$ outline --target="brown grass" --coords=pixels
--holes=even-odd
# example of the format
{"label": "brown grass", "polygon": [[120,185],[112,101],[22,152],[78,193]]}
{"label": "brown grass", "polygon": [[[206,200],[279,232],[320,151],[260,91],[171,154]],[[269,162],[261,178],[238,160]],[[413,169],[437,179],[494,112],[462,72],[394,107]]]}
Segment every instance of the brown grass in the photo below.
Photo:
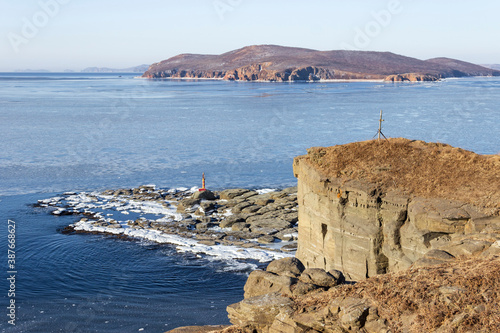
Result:
{"label": "brown grass", "polygon": [[[387,274],[371,278],[350,286],[343,286],[327,292],[296,299],[297,311],[301,312],[312,307],[320,308],[325,307],[332,298],[341,297],[360,297],[372,300],[377,306],[381,317],[387,319],[391,328],[396,332],[408,331],[413,332],[427,332],[434,331],[440,327],[445,328],[447,332],[500,332],[500,256],[487,259],[459,259],[447,264],[426,268],[415,269],[398,273]],[[459,288],[459,291],[445,298],[440,290],[442,286]],[[457,319],[455,323],[451,323],[453,319]]]}
{"label": "brown grass", "polygon": [[460,201],[474,205],[480,208],[485,208],[488,214],[500,215],[500,155],[479,155],[473,152],[439,143],[430,143],[400,138],[386,140],[375,140],[353,143],[325,148],[317,147],[309,149],[305,159],[327,176],[341,178],[345,180],[354,179],[367,181],[375,184],[383,190],[402,189],[409,194],[429,198],[434,197]]}

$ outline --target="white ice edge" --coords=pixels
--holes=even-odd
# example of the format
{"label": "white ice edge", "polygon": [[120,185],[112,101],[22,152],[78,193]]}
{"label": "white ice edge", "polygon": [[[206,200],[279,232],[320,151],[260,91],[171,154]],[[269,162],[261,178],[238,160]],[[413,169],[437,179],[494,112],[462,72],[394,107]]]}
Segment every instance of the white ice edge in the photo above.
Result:
{"label": "white ice edge", "polygon": [[265,189],[259,189],[255,191],[260,195],[261,194],[263,194],[275,192],[278,190],[274,189],[267,188]]}
{"label": "white ice edge", "polygon": [[261,262],[266,262],[287,257],[293,257],[293,254],[253,248],[244,248],[236,246],[224,245],[219,245],[211,246],[198,243],[196,240],[184,238],[176,235],[167,234],[154,230],[150,230],[127,228],[112,228],[95,226],[88,222],[81,221],[74,224],[74,229],[80,231],[107,233],[119,235],[120,234],[131,237],[140,238],[159,243],[177,245],[176,249],[180,252],[184,252],[201,253],[206,254],[220,260],[252,259]]}
{"label": "white ice edge", "polygon": [[[122,228],[114,228],[98,226],[86,221],[81,221],[74,224],[75,230],[114,234],[120,234],[130,237],[138,238],[159,243],[174,244],[179,252],[188,252],[207,255],[216,260],[222,260],[237,266],[248,265],[247,263],[240,263],[236,260],[252,259],[261,262],[266,262],[287,257],[294,257],[292,253],[277,252],[260,248],[245,248],[237,246],[223,245],[216,245],[212,246],[201,244],[196,240],[170,234],[166,234],[156,230],[130,228],[125,221],[117,221]],[[156,219],[156,222],[171,221],[179,221],[183,219],[182,214],[177,213],[175,202],[166,200],[161,202],[151,201],[140,201],[127,198],[122,198],[111,195],[104,195],[98,192],[88,192],[72,193],[68,192],[66,198],[56,197],[40,201],[49,204],[58,204],[64,199],[70,207],[88,212],[93,209],[114,210],[118,213],[128,215],[132,212],[164,216]],[[197,186],[189,189],[184,187],[168,190],[169,193],[188,192],[194,193],[199,190]],[[262,194],[277,191],[274,189],[262,189],[256,191]],[[226,217],[232,215],[231,208],[223,214],[218,214]],[[66,208],[59,207],[55,212],[61,214]],[[102,212],[94,212],[94,216],[103,218]],[[107,218],[108,223],[112,220]],[[106,214],[107,217],[113,214]]]}

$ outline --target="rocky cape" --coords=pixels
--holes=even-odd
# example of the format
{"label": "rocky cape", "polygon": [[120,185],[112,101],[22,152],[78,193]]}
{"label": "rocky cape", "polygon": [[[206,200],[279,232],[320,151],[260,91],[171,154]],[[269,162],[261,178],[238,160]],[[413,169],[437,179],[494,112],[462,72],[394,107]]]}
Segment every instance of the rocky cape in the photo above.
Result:
{"label": "rocky cape", "polygon": [[268,81],[279,82],[302,81],[335,80],[375,80],[398,81],[434,81],[441,78],[454,77],[481,76],[500,76],[500,71],[453,59],[445,58],[433,58],[425,61],[388,52],[356,51],[337,50],[333,51],[319,51],[310,49],[289,47],[273,45],[252,45],[218,55],[188,54],[181,54],[160,62],[152,64],[142,76],[146,78],[180,78],[203,79],[217,79],[241,81]]}
{"label": "rocky cape", "polygon": [[309,332],[366,332],[370,333],[395,332],[487,332],[500,331],[500,272],[500,155],[480,155],[444,144],[402,139],[358,142],[340,146],[311,148],[306,155],[297,157],[294,162],[294,171],[298,181],[299,222],[298,227],[298,249],[295,258],[286,258],[271,262],[266,269],[251,272],[244,288],[244,300],[226,308],[232,325],[218,332],[304,333]]}
{"label": "rocky cape", "polygon": [[[62,233],[96,233],[113,235],[120,238],[145,238],[155,241],[183,246],[186,239],[185,247],[181,251],[201,252],[213,255],[221,255],[217,248],[234,248],[231,259],[254,259],[262,261],[270,261],[274,257],[292,256],[297,247],[297,223],[298,219],[296,187],[279,190],[256,191],[247,189],[229,189],[218,191],[191,189],[158,189],[150,184],[131,189],[118,189],[99,192],[68,192],[56,197],[39,201],[35,206],[46,209],[56,216],[69,215],[82,216],[79,220],[63,229]],[[252,250],[259,251],[253,256],[247,252]],[[171,234],[176,238],[168,238]],[[134,219],[129,218],[135,215]]]}

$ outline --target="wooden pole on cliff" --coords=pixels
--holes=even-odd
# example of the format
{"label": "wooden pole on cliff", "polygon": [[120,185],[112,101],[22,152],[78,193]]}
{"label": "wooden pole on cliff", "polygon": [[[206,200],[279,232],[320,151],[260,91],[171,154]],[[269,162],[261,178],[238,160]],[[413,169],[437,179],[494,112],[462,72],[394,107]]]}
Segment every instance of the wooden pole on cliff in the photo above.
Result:
{"label": "wooden pole on cliff", "polygon": [[381,135],[386,139],[387,139],[383,133],[382,132],[382,122],[384,121],[382,115],[383,111],[381,109],[380,112],[379,126],[377,134],[378,136],[377,140],[380,140],[381,139]]}

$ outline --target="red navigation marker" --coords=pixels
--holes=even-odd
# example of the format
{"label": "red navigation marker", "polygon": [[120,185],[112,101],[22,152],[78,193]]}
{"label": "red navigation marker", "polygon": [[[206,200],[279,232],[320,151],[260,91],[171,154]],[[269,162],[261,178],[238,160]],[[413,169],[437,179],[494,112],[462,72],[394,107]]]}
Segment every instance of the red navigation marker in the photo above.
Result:
{"label": "red navigation marker", "polygon": [[205,185],[205,175],[203,172],[202,177],[202,188],[199,189],[199,191],[204,191],[206,190]]}

